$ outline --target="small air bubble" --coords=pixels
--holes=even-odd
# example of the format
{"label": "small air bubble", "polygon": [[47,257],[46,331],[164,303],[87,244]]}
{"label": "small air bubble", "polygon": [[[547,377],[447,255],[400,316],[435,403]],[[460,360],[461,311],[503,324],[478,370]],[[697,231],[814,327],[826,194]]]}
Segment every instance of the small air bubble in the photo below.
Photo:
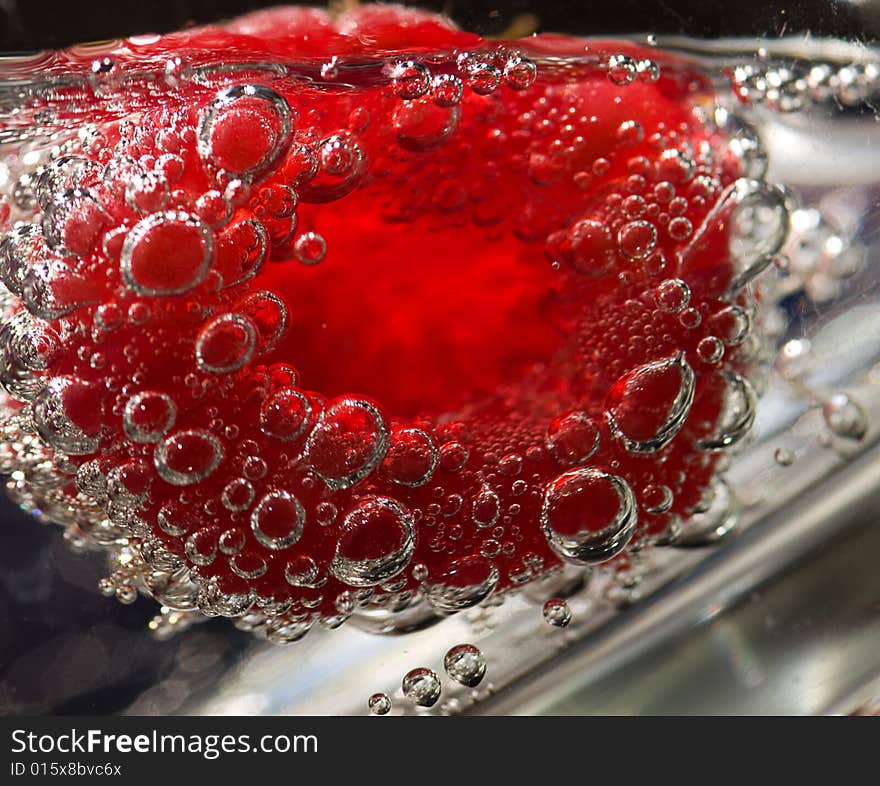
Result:
{"label": "small air bubble", "polygon": [[482,652],[475,646],[471,644],[461,644],[450,649],[446,654],[444,660],[444,667],[448,675],[454,680],[464,686],[473,688],[480,684],[485,675],[487,666],[486,659]]}
{"label": "small air bubble", "polygon": [[631,84],[636,78],[638,71],[637,65],[635,61],[627,55],[620,54],[611,56],[608,61],[607,71],[609,80],[614,84],[618,86],[625,86]]}
{"label": "small air bubble", "polygon": [[503,73],[503,77],[506,84],[511,88],[515,90],[524,90],[530,87],[535,81],[537,77],[537,67],[533,61],[521,56],[516,56],[509,59],[505,65]]}
{"label": "small air bubble", "polygon": [[309,231],[304,233],[297,238],[294,245],[294,252],[297,258],[302,264],[310,266],[318,264],[324,259],[327,249],[326,241],[323,236],[313,231]]}
{"label": "small air bubble", "polygon": [[774,453],[774,459],[779,466],[787,467],[792,465],[795,460],[795,456],[790,450],[783,448],[777,448]]}
{"label": "small air bubble", "polygon": [[442,107],[451,107],[457,105],[461,100],[463,93],[463,85],[460,79],[452,74],[441,74],[436,76],[432,79],[430,91],[431,97],[436,104]]}
{"label": "small air bubble", "polygon": [[618,141],[625,146],[633,146],[639,144],[644,137],[644,132],[642,127],[636,120],[628,120],[621,123],[616,134]]}
{"label": "small air bubble", "polygon": [[845,393],[839,392],[834,394],[823,403],[822,412],[825,422],[834,435],[851,440],[862,440],[867,433],[869,426],[868,417],[861,405]]}
{"label": "small air bubble", "polygon": [[371,713],[377,716],[385,716],[392,708],[392,702],[389,696],[384,693],[378,693],[371,695],[368,701],[368,706]]}
{"label": "small air bubble", "polygon": [[546,622],[555,627],[565,627],[570,623],[572,616],[571,609],[564,599],[554,598],[547,601],[543,607],[543,615]]}
{"label": "small air bubble", "polygon": [[423,96],[428,90],[430,83],[431,75],[427,68],[420,63],[413,61],[393,63],[389,69],[390,76],[396,95],[405,100],[412,100]]}
{"label": "small air bubble", "polygon": [[441,684],[438,676],[432,669],[422,667],[414,669],[406,674],[402,682],[402,690],[405,698],[417,706],[430,707],[436,703],[441,693]]}

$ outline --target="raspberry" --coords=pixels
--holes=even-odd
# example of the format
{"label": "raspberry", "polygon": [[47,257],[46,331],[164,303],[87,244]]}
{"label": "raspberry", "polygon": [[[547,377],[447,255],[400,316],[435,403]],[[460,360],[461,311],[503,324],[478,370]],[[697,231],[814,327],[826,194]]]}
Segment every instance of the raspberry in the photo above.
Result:
{"label": "raspberry", "polygon": [[[716,474],[719,452],[745,434],[754,414],[746,336],[751,294],[743,287],[785,239],[784,203],[770,186],[741,178],[741,164],[723,131],[707,118],[712,86],[686,63],[620,43],[586,42],[553,36],[503,43],[483,41],[428,13],[368,5],[336,18],[302,8],[262,12],[229,24],[120,45],[113,73],[131,78],[132,90],[93,82],[89,112],[68,118],[78,129],[31,176],[34,199],[0,246],[0,274],[13,299],[3,331],[0,379],[10,397],[7,454],[29,468],[27,499],[102,542],[130,545],[141,580],[166,607],[235,617],[277,642],[297,640],[317,621],[330,628],[365,611],[390,614],[421,603],[438,615],[453,613],[558,570],[565,561],[585,566],[625,558],[627,550],[668,539],[701,503]],[[32,481],[39,462],[51,462],[51,483]],[[163,64],[166,88],[141,73]],[[34,427],[40,441],[19,441]]]}

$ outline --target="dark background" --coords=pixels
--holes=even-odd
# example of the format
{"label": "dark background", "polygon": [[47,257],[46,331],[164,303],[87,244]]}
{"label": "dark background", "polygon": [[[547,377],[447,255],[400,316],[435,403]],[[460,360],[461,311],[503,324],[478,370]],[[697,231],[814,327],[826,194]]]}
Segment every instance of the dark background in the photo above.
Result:
{"label": "dark background", "polygon": [[[815,35],[830,35],[876,42],[880,28],[880,2],[841,0],[650,0],[569,0],[537,2],[530,0],[436,0],[432,2],[403,3],[448,13],[463,27],[485,35],[501,33],[518,14],[533,13],[539,18],[539,29],[585,34],[643,32],[711,37],[746,35],[782,35],[808,31]],[[0,0],[0,51],[26,51],[142,33],[168,32],[189,24],[213,22],[252,10],[280,4],[264,0],[178,0],[174,2],[103,0]]]}
{"label": "dark background", "polygon": [[143,597],[129,607],[101,596],[96,584],[107,572],[102,555],[95,553],[84,555],[75,553],[64,543],[61,527],[36,522],[18,509],[0,490],[0,715],[103,715],[121,712],[142,696],[134,711],[148,714],[173,712],[190,694],[207,689],[236,662],[252,636],[235,630],[228,620],[211,620],[195,626],[168,642],[155,641],[145,626],[158,609],[156,602]]}

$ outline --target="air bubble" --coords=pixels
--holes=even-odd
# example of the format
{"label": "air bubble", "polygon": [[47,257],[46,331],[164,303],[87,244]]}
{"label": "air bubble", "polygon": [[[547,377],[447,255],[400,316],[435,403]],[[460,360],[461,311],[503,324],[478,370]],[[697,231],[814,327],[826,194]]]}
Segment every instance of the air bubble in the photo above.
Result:
{"label": "air bubble", "polygon": [[53,449],[69,455],[86,455],[94,452],[99,447],[101,426],[100,419],[99,392],[91,385],[74,377],[55,377],[35,396],[33,403],[33,419],[40,437]]}
{"label": "air bubble", "polygon": [[689,307],[682,311],[679,316],[679,323],[685,328],[689,330],[696,329],[702,323],[702,316],[699,310],[693,307]]}
{"label": "air bubble", "polygon": [[654,83],[659,79],[661,71],[659,65],[654,61],[649,58],[638,61],[636,68],[638,78],[642,81],[648,83]]}
{"label": "air bubble", "polygon": [[395,500],[378,496],[364,499],[349,512],[341,526],[341,533],[329,571],[339,580],[354,587],[371,587],[382,583],[402,572],[410,562],[415,547],[414,534],[414,523],[410,514],[405,507]]}
{"label": "air bubble", "polygon": [[449,568],[435,576],[424,587],[425,597],[433,609],[440,614],[451,614],[475,606],[488,598],[497,586],[500,578],[498,569],[486,558],[479,556],[471,556],[455,560],[450,564]]}
{"label": "air bubble", "polygon": [[651,223],[643,220],[628,222],[618,232],[618,245],[624,256],[631,260],[640,260],[648,256],[655,249],[657,238],[657,232],[655,226]]}
{"label": "air bubble", "polygon": [[89,192],[80,188],[66,189],[55,196],[54,200],[43,209],[42,227],[47,245],[62,254],[80,256],[85,256],[91,252],[101,231],[109,221],[109,217],[101,206]]}
{"label": "air bubble", "polygon": [[314,623],[310,620],[303,622],[291,622],[287,617],[281,617],[273,618],[268,621],[264,629],[267,640],[274,643],[281,644],[289,644],[301,640],[311,629]]}
{"label": "air bubble", "polygon": [[604,177],[610,170],[610,161],[602,156],[593,161],[591,168],[592,173],[597,177]]}
{"label": "air bubble", "polygon": [[728,346],[738,346],[744,342],[749,335],[751,321],[747,312],[738,306],[730,305],[713,315],[710,321],[714,333]]}
{"label": "air bubble", "polygon": [[791,451],[785,448],[777,448],[774,452],[774,459],[777,464],[784,467],[790,466],[794,463],[795,457]]}
{"label": "air bubble", "polygon": [[302,587],[314,587],[318,585],[320,573],[318,566],[312,558],[305,556],[299,556],[293,558],[286,563],[284,570],[285,579],[291,586]]}
{"label": "air bubble", "polygon": [[424,99],[403,104],[395,110],[392,121],[398,142],[404,149],[419,152],[434,151],[448,141],[458,128],[461,116],[461,108],[457,106],[445,107],[430,100]]}
{"label": "air bubble", "polygon": [[502,78],[502,72],[496,67],[490,63],[485,61],[477,61],[469,65],[467,72],[467,78],[468,84],[472,91],[480,95],[488,95],[495,91],[499,85]]}
{"label": "air bubble", "polygon": [[90,160],[71,156],[63,156],[48,163],[34,186],[34,195],[41,208],[47,211],[63,192],[69,192],[82,187],[88,182],[95,181],[99,178],[101,170],[100,165]]}
{"label": "air bubble", "polygon": [[484,484],[474,498],[472,505],[472,518],[474,522],[478,527],[485,528],[493,526],[498,520],[500,515],[500,501],[498,496],[489,486]]}
{"label": "air bubble", "polygon": [[264,495],[253,511],[250,518],[251,528],[257,541],[268,549],[275,551],[288,548],[296,543],[301,537],[305,522],[306,514],[302,505],[296,497],[285,491],[273,490]]}
{"label": "air bubble", "polygon": [[231,216],[232,208],[231,204],[221,192],[216,190],[209,190],[200,195],[196,201],[196,212],[199,218],[207,225],[215,228],[223,226]]}
{"label": "air bubble", "polygon": [[636,502],[632,490],[623,478],[592,468],[570,470],[552,481],[545,491],[540,520],[543,532],[551,547],[560,557],[578,564],[593,564],[607,561],[621,552],[634,534],[638,519]]}
{"label": "air bubble", "polygon": [[433,78],[431,84],[431,98],[438,106],[445,107],[451,107],[459,104],[463,95],[463,85],[460,79],[452,74],[440,74]]}
{"label": "air bubble", "polygon": [[243,472],[246,477],[252,480],[258,480],[264,478],[268,470],[266,462],[258,456],[249,456],[244,460]]}
{"label": "air bubble", "polygon": [[730,286],[731,291],[741,288],[767,267],[785,242],[789,226],[789,216],[785,198],[781,190],[759,181],[741,179],[735,183],[733,197],[735,201],[731,218],[730,252],[735,264],[735,274]]}
{"label": "air bubble", "polygon": [[319,525],[324,526],[328,526],[334,522],[338,514],[338,509],[332,502],[321,502],[316,509],[316,520]]}
{"label": "air bubble", "polygon": [[255,597],[254,591],[249,589],[243,579],[232,577],[219,578],[215,577],[200,586],[197,599],[198,606],[203,613],[209,616],[239,617],[245,614],[253,604]]}
{"label": "air bubble", "polygon": [[637,63],[627,55],[619,54],[610,57],[607,66],[607,72],[609,80],[614,84],[618,86],[625,86],[630,84],[635,80],[638,73]]}
{"label": "air bubble", "polygon": [[165,207],[169,195],[167,183],[159,174],[153,173],[134,176],[126,186],[126,200],[130,207],[143,214],[153,213],[159,211]]}
{"label": "air bubble", "polygon": [[30,371],[44,371],[59,357],[62,346],[61,336],[46,323],[33,317],[27,311],[19,311],[5,322],[0,329],[0,343],[8,352],[5,358],[15,366],[21,366]]}
{"label": "air bubble", "polygon": [[144,443],[157,442],[174,424],[177,413],[177,408],[172,398],[167,394],[156,391],[142,391],[127,400],[123,414],[123,427],[128,438],[135,442]]}
{"label": "air bubble", "polygon": [[250,203],[255,215],[259,218],[271,221],[281,221],[295,216],[298,202],[298,195],[292,188],[286,185],[275,185],[263,185]]}
{"label": "air bubble", "polygon": [[576,411],[555,417],[549,424],[545,440],[548,451],[555,460],[565,466],[572,466],[586,462],[598,449],[600,441],[600,434],[596,421],[584,412]]}
{"label": "air bubble", "polygon": [[343,176],[350,172],[357,162],[357,153],[346,137],[340,135],[329,138],[321,144],[318,150],[318,157],[322,171],[335,176]]}
{"label": "air bubble", "polygon": [[443,443],[439,451],[440,456],[439,461],[441,468],[448,472],[457,472],[463,469],[469,460],[470,453],[467,447],[461,443],[456,441]]}
{"label": "air bubble", "polygon": [[822,412],[825,422],[833,434],[839,437],[854,440],[863,440],[869,428],[868,416],[862,406],[843,391],[834,394],[823,403]]}
{"label": "air bubble", "polygon": [[607,394],[605,403],[607,420],[612,432],[628,451],[640,453],[656,452],[669,443],[681,429],[688,415],[694,397],[695,385],[695,374],[680,352],[676,357],[642,365],[617,380]]}
{"label": "air bubble", "polygon": [[260,85],[236,85],[222,90],[201,113],[198,130],[198,150],[202,159],[217,168],[245,179],[253,177],[268,169],[286,152],[291,140],[291,112],[285,99],[270,88]]}
{"label": "air bubble", "polygon": [[192,531],[197,524],[197,520],[190,510],[179,503],[171,502],[162,506],[157,515],[157,524],[162,531],[174,537],[181,537]]}
{"label": "air bubble", "polygon": [[252,580],[259,579],[267,573],[268,566],[265,560],[260,556],[252,551],[244,551],[229,558],[229,564],[230,568],[235,575],[246,580]]}
{"label": "air bubble", "polygon": [[96,327],[104,331],[113,331],[121,327],[123,320],[123,315],[118,305],[114,303],[109,303],[100,305],[95,311],[94,322]]}
{"label": "air bubble", "polygon": [[301,201],[315,203],[324,203],[337,200],[351,192],[358,184],[366,169],[366,160],[360,146],[351,134],[337,134],[320,141],[316,149],[316,168],[314,176],[307,178],[298,189]]}
{"label": "air bubble", "polygon": [[628,218],[634,219],[642,216],[646,212],[647,206],[645,199],[640,196],[634,194],[625,198],[622,204],[624,212]]}
{"label": "air bubble", "polygon": [[219,532],[216,527],[202,527],[191,534],[184,544],[184,551],[189,561],[196,565],[202,566],[209,565],[216,559]]}
{"label": "air bubble", "polygon": [[617,139],[620,144],[629,147],[639,144],[644,139],[644,132],[642,127],[636,120],[626,120],[618,128],[616,134]]}
{"label": "air bubble", "polygon": [[657,165],[657,176],[660,180],[669,182],[675,185],[680,185],[688,182],[694,177],[695,166],[693,161],[679,149],[670,149],[663,152]]}
{"label": "air bubble", "polygon": [[121,253],[121,269],[127,285],[139,295],[159,295],[180,294],[193,288],[203,280],[209,270],[213,256],[214,244],[211,231],[200,221],[187,213],[170,211],[151,215],[143,219],[127,234]]}
{"label": "air bubble", "polygon": [[735,527],[737,520],[737,502],[728,485],[722,478],[715,478],[704,493],[703,499],[697,508],[683,520],[680,531],[673,542],[674,546],[687,547],[697,547],[706,545],[719,541]]}
{"label": "air bubble", "polygon": [[571,620],[572,616],[571,610],[568,604],[564,599],[557,598],[553,598],[546,601],[543,607],[543,616],[546,622],[555,627],[562,628],[568,626]]}
{"label": "air bubble", "polygon": [[405,100],[417,99],[426,93],[430,85],[431,77],[429,70],[423,65],[415,61],[393,63],[388,70],[396,95]]}
{"label": "air bubble", "polygon": [[564,257],[578,273],[590,276],[603,276],[615,267],[615,247],[611,232],[605,224],[591,219],[577,221],[569,230],[561,249]]}
{"label": "air bubble", "polygon": [[222,445],[211,433],[201,429],[192,429],[178,432],[161,442],[154,453],[154,463],[161,478],[170,484],[180,486],[198,483],[210,476],[218,467],[224,456]]}
{"label": "air bubble", "polygon": [[661,484],[650,484],[645,487],[640,497],[642,508],[646,513],[653,515],[660,515],[668,512],[671,508],[674,499],[672,491],[668,486]]}
{"label": "air bubble", "polygon": [[402,689],[404,697],[417,706],[430,707],[436,703],[441,693],[441,684],[437,675],[433,670],[426,668],[416,668],[406,674],[402,682]]}
{"label": "air bubble", "polygon": [[293,441],[304,435],[312,417],[313,410],[311,402],[303,392],[295,389],[282,389],[272,394],[262,405],[260,415],[260,428],[266,435],[285,442]]}
{"label": "air bubble", "polygon": [[673,314],[678,313],[689,305],[691,294],[690,289],[687,284],[679,279],[667,279],[659,284],[654,294],[654,300],[657,305],[662,311]]}
{"label": "air bubble", "polygon": [[378,466],[384,457],[388,446],[388,430],[384,418],[376,405],[368,400],[350,397],[336,398],[328,405],[307,441],[305,451],[307,459],[313,469],[331,489],[347,488],[364,479]]}
{"label": "air bubble", "polygon": [[389,696],[384,693],[376,693],[371,695],[368,701],[368,706],[371,713],[377,716],[383,716],[389,713],[392,708],[392,702]]}
{"label": "air bubble", "polygon": [[722,341],[714,336],[707,336],[700,340],[696,349],[696,354],[701,361],[708,364],[715,364],[721,361],[724,354],[724,345]]}
{"label": "air bubble", "polygon": [[94,282],[75,274],[70,266],[59,259],[49,259],[35,263],[25,276],[22,287],[21,298],[24,306],[32,315],[47,321],[55,320],[68,315],[83,307],[97,303],[100,296]]}
{"label": "air bubble", "polygon": [[509,88],[520,91],[527,89],[533,85],[537,77],[537,67],[535,63],[526,57],[520,56],[514,56],[507,61],[504,67],[503,74],[503,79]]}
{"label": "air bubble", "polygon": [[229,555],[233,555],[242,551],[247,543],[246,534],[239,528],[231,528],[221,533],[218,542],[219,550],[224,554]]}
{"label": "air bubble", "polygon": [[313,231],[309,231],[300,235],[296,240],[294,244],[294,252],[297,258],[302,264],[310,266],[318,264],[324,259],[327,249],[327,243],[323,236]]}
{"label": "air bubble", "polygon": [[42,257],[41,249],[43,242],[42,232],[38,226],[31,224],[24,224],[16,227],[4,237],[0,245],[0,278],[5,286],[12,294],[21,295],[24,283],[33,263]]}
{"label": "air bubble", "polygon": [[462,685],[472,688],[480,684],[486,674],[487,664],[484,654],[475,646],[471,644],[460,644],[448,650],[444,658],[444,668],[449,677]]}
{"label": "air bubble", "polygon": [[235,512],[247,510],[253,502],[255,491],[253,485],[247,480],[243,478],[235,478],[226,484],[221,494],[221,502],[226,509]]}
{"label": "air bubble", "polygon": [[257,341],[255,349],[255,355],[262,355],[271,351],[284,336],[288,328],[289,316],[287,307],[278,295],[267,291],[257,291],[250,293],[237,304],[236,311],[246,317],[255,328],[257,333]]}
{"label": "air bubble", "polygon": [[724,449],[740,441],[748,432],[755,419],[757,403],[756,395],[750,383],[735,371],[725,370],[719,373],[718,379],[723,386],[723,404],[716,428],[712,436],[700,441],[698,445],[702,450],[713,451]]}
{"label": "air bubble", "polygon": [[382,472],[388,479],[397,484],[410,487],[420,487],[430,480],[439,462],[439,451],[433,440],[425,431],[415,428],[394,427],[391,432],[388,449],[382,465]]}
{"label": "air bubble", "polygon": [[241,314],[231,313],[221,315],[211,320],[202,327],[197,335],[195,351],[197,364],[200,370],[214,374],[227,373],[239,370],[251,360],[256,344],[256,330],[251,321]]}
{"label": "air bubble", "polygon": [[668,226],[669,236],[673,239],[679,241],[685,240],[691,236],[693,232],[693,227],[691,221],[685,217],[679,216],[671,220]]}

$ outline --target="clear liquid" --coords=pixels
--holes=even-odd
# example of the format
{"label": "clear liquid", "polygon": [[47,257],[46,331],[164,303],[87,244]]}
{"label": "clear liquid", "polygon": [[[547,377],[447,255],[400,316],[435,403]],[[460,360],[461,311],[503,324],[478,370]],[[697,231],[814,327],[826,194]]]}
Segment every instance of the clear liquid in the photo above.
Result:
{"label": "clear liquid", "polygon": [[[766,157],[767,179],[785,186],[796,200],[790,237],[776,265],[759,279],[766,305],[760,329],[774,353],[750,443],[733,456],[726,476],[729,488],[719,487],[693,532],[693,543],[714,542],[785,503],[836,467],[867,449],[876,440],[880,403],[877,384],[880,366],[880,291],[876,266],[878,133],[871,102],[880,90],[876,53],[835,41],[764,43],[767,55],[756,59],[754,42],[702,42],[678,40],[659,44],[697,59],[722,94],[721,104],[755,127]],[[214,626],[183,631],[174,643],[159,645],[142,634],[124,633],[129,642],[146,661],[157,659],[156,647],[174,647],[175,661],[163,678],[132,699],[132,713],[365,713],[369,695],[382,691],[397,697],[402,676],[422,664],[443,675],[442,658],[450,646],[465,640],[480,647],[488,661],[487,677],[475,690],[444,681],[443,697],[431,712],[476,712],[485,699],[512,686],[527,671],[552,669],[557,653],[613,619],[619,610],[648,596],[672,577],[688,571],[705,556],[705,550],[648,550],[627,586],[599,568],[588,577],[578,570],[546,587],[537,583],[499,607],[477,608],[402,639],[377,637],[352,628],[315,633],[291,650],[231,639],[228,631]],[[0,64],[0,193],[7,193],[22,171],[95,111],[91,85],[75,64],[58,56]],[[294,66],[295,75],[319,79],[330,89],[356,72],[358,83],[383,78],[380,65],[341,63],[329,80],[319,67]],[[104,627],[69,634],[69,646],[78,652],[93,646],[106,654],[110,641],[122,639],[117,629]],[[563,630],[546,624],[540,610],[550,597],[567,597],[573,619]],[[20,703],[10,695],[7,712],[38,711],[57,706],[51,694]],[[729,70],[754,102],[749,108],[738,107],[729,93]],[[108,118],[129,111],[138,96],[128,91],[125,108],[99,97],[98,105]],[[75,670],[65,690],[126,679],[124,672],[84,682]],[[589,67],[590,63],[536,59],[539,70]],[[11,664],[11,685],[30,674],[20,652]],[[193,664],[204,658],[214,678],[208,686]],[[204,653],[221,640],[228,657],[209,659]],[[289,66],[267,68],[280,80],[292,78]],[[171,101],[175,96],[163,73],[160,89]],[[393,712],[416,712],[412,706],[398,699]],[[245,69],[266,75],[266,66],[249,64]],[[75,53],[91,63],[101,52]],[[155,73],[148,63],[132,82],[140,85],[143,72]],[[764,167],[764,156],[754,156],[755,166]],[[13,196],[9,219],[16,219]]]}

